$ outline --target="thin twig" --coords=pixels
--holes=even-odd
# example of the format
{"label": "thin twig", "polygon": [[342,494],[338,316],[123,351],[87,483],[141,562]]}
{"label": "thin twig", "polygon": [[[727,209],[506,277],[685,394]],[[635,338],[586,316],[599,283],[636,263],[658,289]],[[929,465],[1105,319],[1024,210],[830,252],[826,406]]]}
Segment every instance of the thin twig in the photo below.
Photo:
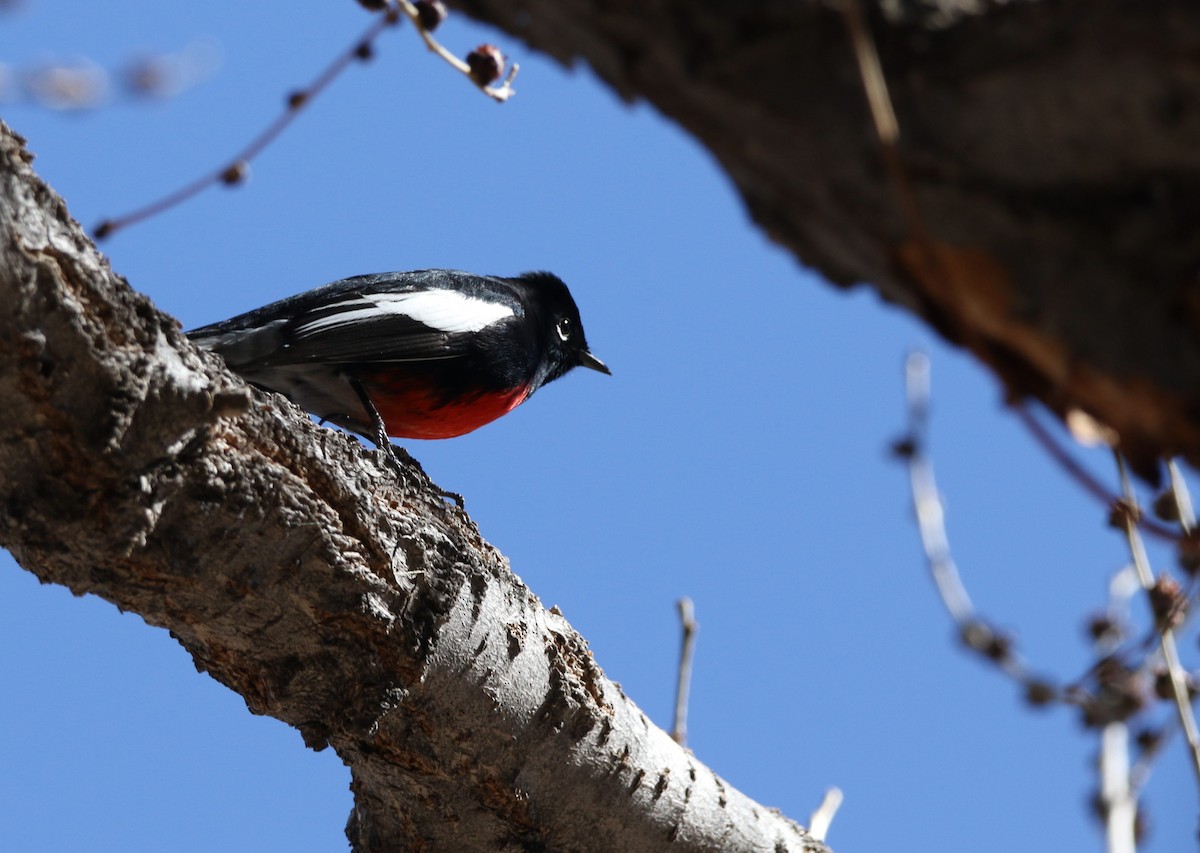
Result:
{"label": "thin twig", "polygon": [[1180,525],[1185,534],[1190,534],[1195,529],[1196,517],[1188,488],[1177,463],[1174,459],[1170,459],[1167,464],[1177,517]]}
{"label": "thin twig", "polygon": [[[1065,472],[1085,491],[1107,506],[1111,506],[1119,500],[1118,496],[1080,465],[1043,424],[1034,415],[1028,406],[1021,405],[1014,408],[1018,418],[1038,443]],[[1137,519],[1138,526],[1148,534],[1162,540],[1177,542],[1180,538],[1178,533],[1172,529],[1162,525],[1147,517]]]}
{"label": "thin twig", "polygon": [[827,789],[820,804],[810,817],[808,830],[810,835],[816,840],[822,842],[826,840],[831,823],[842,803],[844,798],[843,792],[837,786]]}
{"label": "thin twig", "polygon": [[935,250],[899,151],[900,127],[889,92],[875,40],[868,25],[860,0],[843,0],[841,8],[868,104],[877,138],[881,146],[883,161],[902,215],[931,275],[938,279],[937,283],[944,292],[948,292],[949,274]]}
{"label": "thin twig", "polygon": [[276,139],[295,119],[302,110],[327,88],[332,81],[354,61],[368,56],[373,42],[386,28],[395,24],[399,19],[395,13],[386,13],[374,20],[353,45],[341,54],[315,78],[308,88],[292,94],[288,99],[285,111],[229,161],[212,172],[142,207],[123,215],[102,221],[94,230],[95,239],[103,239],[120,230],[169,210],[219,182],[234,184],[244,179],[248,163]]}
{"label": "thin twig", "polygon": [[930,572],[938,592],[952,619],[961,627],[974,620],[974,609],[952,556],[945,527],[944,507],[935,480],[932,467],[924,452],[927,423],[930,366],[928,357],[924,353],[912,352],[905,361],[906,391],[910,436],[912,443],[908,464],[913,502],[920,538]]}
{"label": "thin twig", "polygon": [[688,704],[696,633],[698,629],[698,624],[695,618],[694,604],[689,597],[683,597],[677,603],[681,623],[682,633],[681,651],[676,692],[674,720],[671,736],[681,746],[686,745]]}
{"label": "thin twig", "polygon": [[[1200,732],[1193,714],[1188,693],[1188,678],[1179,656],[1176,640],[1170,617],[1161,618],[1152,605],[1152,617],[1158,629],[1161,654],[1168,673],[1179,720],[1191,753],[1193,768],[1200,782]],[[1145,546],[1133,518],[1139,513],[1130,477],[1124,460],[1118,452],[1114,451],[1127,510],[1121,515],[1121,523],[1125,533],[1139,582],[1149,597],[1154,589],[1155,583]]]}
{"label": "thin twig", "polygon": [[1035,676],[1013,647],[1009,638],[997,632],[977,614],[964,585],[951,551],[945,525],[945,510],[930,462],[925,451],[930,380],[929,358],[923,353],[913,351],[905,361],[905,383],[909,425],[908,435],[902,446],[909,473],[911,491],[920,539],[930,573],[940,598],[956,626],[965,645],[983,655],[1026,688],[1029,702],[1040,705],[1062,697],[1050,684]]}
{"label": "thin twig", "polygon": [[1112,505],[1118,497],[1077,462],[1071,455],[1037,419],[1027,405],[1021,405],[1014,407],[1017,417],[1039,444],[1081,488],[1106,505]]}
{"label": "thin twig", "polygon": [[418,9],[408,0],[397,0],[399,8],[413,23],[428,49],[465,76],[485,94],[498,102],[503,102],[516,93],[511,84],[519,70],[519,65],[515,63],[510,64],[508,73],[499,85],[491,86],[477,78],[468,64],[450,52],[435,39],[430,31],[423,26]]}
{"label": "thin twig", "polygon": [[895,146],[899,138],[899,128],[874,40],[867,25],[861,5],[857,0],[845,0],[842,7],[866,95],[879,140],[885,146]]}
{"label": "thin twig", "polygon": [[385,29],[398,23],[401,11],[410,19],[428,48],[465,76],[486,95],[499,102],[504,102],[516,92],[511,85],[519,69],[516,63],[511,64],[507,75],[499,85],[491,86],[477,78],[469,66],[438,43],[422,23],[417,8],[407,0],[398,0],[398,6],[389,8],[375,19],[359,38],[324,69],[307,88],[293,93],[288,97],[285,111],[229,161],[217,169],[142,207],[125,214],[102,221],[94,230],[95,239],[103,239],[120,230],[160,214],[183,203],[217,183],[232,185],[240,183],[245,179],[249,163],[282,134],[304,108],[318,96],[355,60],[370,58],[374,42]]}

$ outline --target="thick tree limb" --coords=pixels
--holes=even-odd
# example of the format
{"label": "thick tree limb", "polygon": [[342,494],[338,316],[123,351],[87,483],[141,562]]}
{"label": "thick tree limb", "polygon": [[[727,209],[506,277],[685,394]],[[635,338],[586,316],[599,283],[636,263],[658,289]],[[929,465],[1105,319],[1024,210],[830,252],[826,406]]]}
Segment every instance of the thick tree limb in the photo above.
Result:
{"label": "thick tree limb", "polygon": [[822,850],[796,824],[736,792],[648,721],[595,664],[585,642],[556,611],[546,612],[464,514],[439,499],[416,469],[399,484],[378,459],[345,436],[317,426],[281,399],[254,393],[184,339],[175,323],[113,274],[55,195],[35,177],[19,139],[0,127],[0,421],[0,543],[42,580],[103,597],[172,632],[204,670],[245,697],[250,710],[296,725],[313,749],[331,745],[351,768],[356,802],[347,831],[357,850]]}
{"label": "thick tree limb", "polygon": [[925,241],[897,198],[880,154],[839,2],[661,0],[618,4],[576,0],[448,0],[452,4],[511,33],[567,64],[583,59],[621,96],[644,98],[696,136],[720,160],[763,229],[834,283],[869,282],[886,299],[902,304],[991,366],[1015,399],[1035,395],[1059,414],[1080,407],[1118,432],[1124,450],[1147,470],[1151,457],[1179,453],[1200,464],[1200,129],[1200,5],[1188,0],[1037,0],[864,0],[900,125],[900,161],[929,240]]}

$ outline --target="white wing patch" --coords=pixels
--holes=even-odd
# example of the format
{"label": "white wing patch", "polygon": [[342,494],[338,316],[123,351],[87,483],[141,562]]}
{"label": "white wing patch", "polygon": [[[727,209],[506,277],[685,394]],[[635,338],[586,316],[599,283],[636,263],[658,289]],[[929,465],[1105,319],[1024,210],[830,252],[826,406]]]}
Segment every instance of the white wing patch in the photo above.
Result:
{"label": "white wing patch", "polygon": [[296,330],[299,334],[313,333],[333,327],[352,325],[391,314],[406,316],[431,328],[444,332],[475,332],[515,314],[511,306],[471,297],[452,290],[439,289],[409,293],[381,293],[365,295],[357,299],[329,306],[337,313],[300,325]]}

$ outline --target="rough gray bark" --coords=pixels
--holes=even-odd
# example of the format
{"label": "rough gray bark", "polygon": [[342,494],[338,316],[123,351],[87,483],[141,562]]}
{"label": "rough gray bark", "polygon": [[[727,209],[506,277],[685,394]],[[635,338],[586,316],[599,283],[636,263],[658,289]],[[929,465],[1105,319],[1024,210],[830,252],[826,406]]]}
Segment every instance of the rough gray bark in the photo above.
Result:
{"label": "rough gray bark", "polygon": [[253,392],[184,339],[176,324],[112,272],[56,196],[36,178],[20,140],[0,123],[0,462],[0,543],[41,580],[96,594],[172,632],[201,668],[243,696],[251,710],[295,725],[312,748],[332,746],[351,769],[356,803],[347,830],[355,850],[570,850],[793,851],[825,849],[786,818],[745,798],[652,725],[597,667],[583,639],[554,611],[546,612],[464,514],[438,498],[416,469],[401,481],[348,437],[320,427],[282,399]]}
{"label": "rough gray bark", "polygon": [[454,5],[568,64],[583,59],[624,98],[644,98],[697,137],[720,161],[764,230],[835,284],[869,283],[885,298],[916,312],[948,339],[968,348],[997,373],[1013,398],[1038,397],[1059,414],[1079,407],[1118,431],[1123,448],[1147,471],[1151,457],[1171,453],[1200,464],[1200,66],[1200,5],[1190,0],[864,0],[899,119],[901,159],[930,242],[923,246],[888,182],[838,0],[741,0],[644,0],[632,4],[571,0],[449,0]]}

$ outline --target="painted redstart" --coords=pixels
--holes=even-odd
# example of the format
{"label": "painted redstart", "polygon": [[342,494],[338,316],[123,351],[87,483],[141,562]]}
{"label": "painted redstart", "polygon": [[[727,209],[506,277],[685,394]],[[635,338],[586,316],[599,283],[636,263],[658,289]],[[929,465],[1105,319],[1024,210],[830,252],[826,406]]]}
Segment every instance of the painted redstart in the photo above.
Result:
{"label": "painted redstart", "polygon": [[514,278],[483,276],[448,269],[362,275],[344,279],[187,333],[196,344],[220,354],[231,369],[253,384],[281,393],[321,419],[361,435],[391,451],[387,436],[428,439],[448,438],[468,433],[502,416],[529,398],[536,390],[580,365],[609,375],[609,369],[588,350],[578,309],[565,283],[548,272],[528,272]]}

